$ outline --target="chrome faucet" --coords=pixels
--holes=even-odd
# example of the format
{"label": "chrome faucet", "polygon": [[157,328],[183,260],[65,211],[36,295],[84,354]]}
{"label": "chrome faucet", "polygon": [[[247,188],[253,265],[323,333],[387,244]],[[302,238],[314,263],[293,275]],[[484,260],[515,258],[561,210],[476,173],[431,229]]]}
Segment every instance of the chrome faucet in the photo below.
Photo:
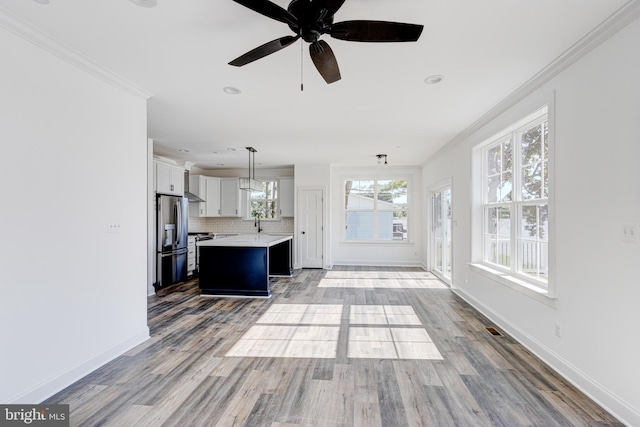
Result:
{"label": "chrome faucet", "polygon": [[254,221],[254,227],[257,227],[258,231],[259,234],[264,229],[261,227],[260,218],[260,217],[256,217]]}

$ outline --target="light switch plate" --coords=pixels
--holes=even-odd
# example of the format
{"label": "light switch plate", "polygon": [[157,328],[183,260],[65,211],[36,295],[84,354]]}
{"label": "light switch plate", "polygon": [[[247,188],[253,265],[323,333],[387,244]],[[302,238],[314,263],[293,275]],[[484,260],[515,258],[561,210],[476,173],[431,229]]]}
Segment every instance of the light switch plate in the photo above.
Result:
{"label": "light switch plate", "polygon": [[634,243],[638,243],[638,224],[623,224],[622,231],[622,240],[625,242]]}

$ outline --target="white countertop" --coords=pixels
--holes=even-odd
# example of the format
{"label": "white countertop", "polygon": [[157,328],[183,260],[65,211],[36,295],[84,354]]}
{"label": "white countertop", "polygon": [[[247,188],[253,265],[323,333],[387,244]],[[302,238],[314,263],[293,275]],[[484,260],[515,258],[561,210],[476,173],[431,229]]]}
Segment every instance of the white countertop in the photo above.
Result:
{"label": "white countertop", "polygon": [[204,247],[208,246],[229,247],[270,247],[288,240],[292,240],[292,235],[285,235],[251,234],[244,234],[242,235],[230,236],[225,238],[219,239],[208,240],[197,242],[197,246]]}

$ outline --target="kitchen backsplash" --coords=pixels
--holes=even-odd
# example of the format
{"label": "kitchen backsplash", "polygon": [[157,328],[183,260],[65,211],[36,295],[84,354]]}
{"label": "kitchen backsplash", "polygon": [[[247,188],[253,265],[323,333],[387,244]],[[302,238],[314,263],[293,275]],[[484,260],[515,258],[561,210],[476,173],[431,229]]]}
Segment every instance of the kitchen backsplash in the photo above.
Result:
{"label": "kitchen backsplash", "polygon": [[[211,217],[207,218],[193,217],[189,217],[188,228],[190,232],[203,232],[218,233],[241,234],[247,234],[256,233],[257,229],[254,225],[254,221],[250,221],[239,218],[219,218]],[[273,233],[284,233],[293,234],[294,230],[294,218],[285,217],[281,220],[275,221],[261,221],[262,232],[266,234]]]}

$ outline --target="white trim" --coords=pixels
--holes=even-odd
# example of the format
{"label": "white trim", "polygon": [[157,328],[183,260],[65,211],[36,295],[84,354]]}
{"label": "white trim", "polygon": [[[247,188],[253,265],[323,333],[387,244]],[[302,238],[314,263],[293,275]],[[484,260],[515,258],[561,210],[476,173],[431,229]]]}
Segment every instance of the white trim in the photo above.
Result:
{"label": "white trim", "polygon": [[0,28],[3,28],[19,36],[46,51],[112,86],[138,98],[146,100],[152,97],[152,95],[134,84],[121,77],[92,61],[82,54],[39,30],[35,27],[21,20],[8,12],[4,9],[0,7]]}
{"label": "white trim", "polygon": [[535,338],[513,324],[507,319],[490,309],[472,296],[459,288],[454,288],[452,291],[492,321],[564,378],[598,404],[625,424],[631,426],[636,425],[640,426],[640,411],[589,376],[569,361],[557,354],[551,349]]}
{"label": "white trim", "polygon": [[[555,308],[555,261],[550,257],[555,255],[554,247],[555,243],[555,228],[552,224],[551,214],[555,213],[552,196],[555,192],[555,90],[544,96],[546,102],[529,111],[525,116],[472,147],[472,178],[480,175],[481,179],[471,179],[472,203],[472,249],[470,266],[474,267],[475,271],[506,286],[522,293]],[[547,262],[547,282],[533,279],[517,272],[517,259],[521,254],[517,251],[518,207],[530,203],[536,203],[546,201],[548,212],[548,230],[549,236],[547,244],[548,255]],[[546,199],[520,201],[521,184],[519,180],[521,166],[518,138],[512,137],[533,126],[539,125],[548,122],[548,156],[547,160],[548,176],[548,193]],[[487,165],[486,150],[504,142],[510,138],[513,146],[512,177],[513,182],[511,201],[501,202],[487,202],[486,197],[486,190],[483,184],[487,173]],[[511,263],[509,267],[495,266],[485,261],[486,216],[484,211],[488,207],[506,207],[511,211]]]}
{"label": "white trim", "polygon": [[322,231],[321,235],[322,241],[322,257],[323,255],[322,269],[327,270],[331,270],[332,264],[330,249],[329,222],[330,218],[329,205],[327,198],[328,190],[326,186],[318,185],[310,185],[308,186],[295,186],[294,209],[294,234],[293,239],[296,252],[294,268],[302,269],[302,258],[301,254],[302,248],[298,241],[300,233],[298,219],[298,204],[301,200],[301,195],[303,191],[322,191],[322,210],[323,214],[322,223]]}
{"label": "white trim", "polygon": [[447,151],[466,139],[533,93],[553,78],[588,54],[603,43],[640,17],[640,0],[628,0],[625,4],[544,68],[473,123],[457,135],[422,163],[421,167],[425,167],[431,159]]}
{"label": "white trim", "polygon": [[[449,177],[441,180],[427,188],[426,202],[427,206],[426,212],[427,224],[427,228],[426,232],[427,236],[427,253],[431,255],[427,258],[427,264],[430,269],[429,271],[450,287],[453,283],[454,267],[453,253],[455,244],[454,241],[454,226],[457,222],[453,214],[454,210],[453,195],[453,178]],[[433,202],[432,197],[435,192],[440,192],[448,187],[451,193],[450,207],[452,214],[450,231],[451,249],[452,259],[449,260],[451,267],[451,277],[447,277],[434,269],[435,261],[434,239],[433,226]]]}
{"label": "white trim", "polygon": [[336,266],[356,266],[379,267],[396,267],[419,268],[424,268],[423,264],[419,262],[417,263],[415,262],[393,261],[373,262],[366,260],[342,260],[333,264]]}
{"label": "white trim", "polygon": [[146,327],[126,340],[101,352],[95,354],[84,361],[61,372],[46,380],[42,383],[19,395],[11,399],[8,403],[28,403],[41,402],[52,396],[92,372],[137,346],[150,338],[149,332],[149,328]]}
{"label": "white trim", "polygon": [[[343,207],[341,208],[340,225],[342,231],[339,242],[341,244],[347,244],[351,243],[372,245],[379,244],[414,244],[417,240],[415,234],[412,230],[413,225],[418,220],[412,218],[412,211],[414,211],[412,198],[413,186],[416,185],[414,177],[411,172],[403,173],[398,172],[386,173],[386,171],[377,172],[369,174],[359,172],[352,174],[340,174],[340,186],[343,195],[345,195],[345,185],[347,181],[374,181],[373,209],[350,209]],[[407,228],[409,232],[406,240],[398,241],[383,239],[376,237],[372,239],[347,239],[346,232],[346,212],[374,212],[374,231],[377,236],[379,232],[377,216],[378,211],[378,203],[389,203],[378,200],[378,182],[386,180],[403,180],[407,182]]]}
{"label": "white trim", "polygon": [[489,279],[527,296],[552,308],[557,308],[557,298],[552,296],[545,290],[527,281],[514,276],[512,272],[503,272],[489,267],[483,264],[477,263],[469,263],[471,270]]}

